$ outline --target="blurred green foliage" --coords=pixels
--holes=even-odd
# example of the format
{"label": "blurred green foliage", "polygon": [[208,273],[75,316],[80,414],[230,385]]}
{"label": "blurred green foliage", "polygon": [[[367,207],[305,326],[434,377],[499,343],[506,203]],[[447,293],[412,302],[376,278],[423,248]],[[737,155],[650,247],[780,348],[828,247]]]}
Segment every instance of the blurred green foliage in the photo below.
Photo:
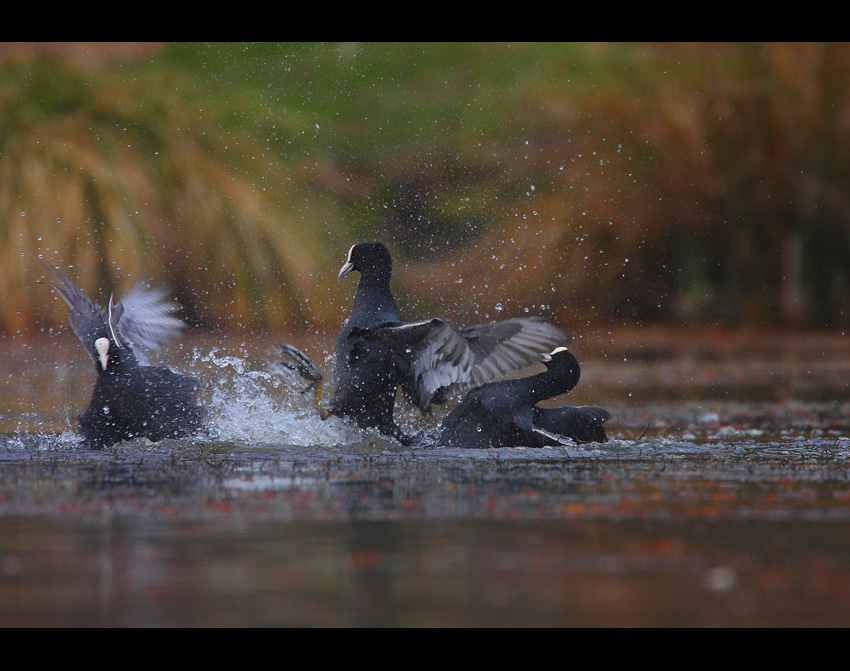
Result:
{"label": "blurred green foliage", "polygon": [[281,331],[339,326],[354,288],[336,280],[336,271],[353,242],[381,238],[395,253],[397,294],[414,315],[438,309],[462,322],[533,312],[547,314],[569,327],[657,321],[695,325],[846,326],[850,276],[850,160],[850,46],[842,44],[592,44],[392,43],[374,44],[185,43],[165,45],[131,58],[96,57],[75,60],[60,52],[0,53],[0,330],[25,330],[65,320],[64,308],[34,283],[43,273],[39,259],[68,269],[93,296],[126,289],[132,276],[168,282],[194,324]]}

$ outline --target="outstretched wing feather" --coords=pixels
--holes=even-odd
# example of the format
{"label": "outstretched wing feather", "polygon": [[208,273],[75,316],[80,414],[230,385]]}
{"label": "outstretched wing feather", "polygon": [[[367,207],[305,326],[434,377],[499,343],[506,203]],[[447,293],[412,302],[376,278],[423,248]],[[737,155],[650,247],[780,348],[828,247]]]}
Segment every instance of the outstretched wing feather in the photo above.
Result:
{"label": "outstretched wing feather", "polygon": [[150,287],[140,282],[135,285],[125,294],[120,303],[123,308],[117,323],[118,330],[123,338],[134,346],[147,350],[158,348],[179,338],[186,324],[176,315],[180,308],[178,303],[168,300],[165,290],[159,287]]}
{"label": "outstretched wing feather", "polygon": [[180,307],[176,302],[166,300],[166,292],[161,288],[150,288],[140,282],[129,290],[118,304],[113,304],[111,299],[108,313],[85,296],[77,285],[59,270],[48,267],[59,284],[46,283],[58,293],[70,308],[69,323],[90,354],[94,356],[91,343],[106,330],[110,328],[119,341],[118,345],[131,347],[143,365],[148,363],[143,350],[155,349],[178,338],[185,325],[175,314]]}
{"label": "outstretched wing feather", "polygon": [[423,412],[427,411],[437,392],[441,390],[441,396],[446,396],[489,383],[503,376],[526,367],[539,359],[540,354],[551,351],[554,347],[565,344],[571,339],[563,330],[539,318],[518,318],[462,329],[445,320],[437,319],[392,328],[396,332],[407,328],[410,342],[417,343],[412,353],[411,375],[414,401]]}

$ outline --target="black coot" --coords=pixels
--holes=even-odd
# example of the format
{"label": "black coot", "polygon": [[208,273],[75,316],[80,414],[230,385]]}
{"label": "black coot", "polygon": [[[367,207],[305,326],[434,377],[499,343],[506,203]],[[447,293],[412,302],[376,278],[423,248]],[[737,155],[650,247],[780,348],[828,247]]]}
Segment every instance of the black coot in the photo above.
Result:
{"label": "black coot", "polygon": [[530,365],[540,352],[569,341],[570,337],[559,328],[537,318],[518,318],[460,329],[445,319],[436,318],[417,322],[404,322],[390,290],[392,263],[389,251],[381,242],[354,244],[339,274],[339,279],[357,270],[360,278],[351,313],[336,342],[334,372],[334,389],[328,405],[329,413],[350,417],[362,428],[375,428],[407,445],[413,442],[393,420],[396,391],[401,387],[407,399],[425,413],[435,404],[443,403],[453,394],[488,383],[504,375]]}
{"label": "black coot", "polygon": [[146,288],[138,284],[130,290],[120,302],[114,304],[111,297],[106,311],[92,303],[71,280],[59,271],[51,269],[59,284],[48,283],[65,301],[71,310],[69,322],[95,363],[97,378],[91,401],[85,411],[78,417],[80,433],[86,447],[94,449],[109,447],[121,441],[144,436],[153,441],[194,434],[203,428],[205,411],[196,401],[197,381],[167,368],[149,365],[145,350],[155,348],[177,337],[185,324],[173,315],[177,304],[166,302],[163,290]]}
{"label": "black coot", "polygon": [[[464,398],[445,418],[438,429],[436,440],[437,445],[465,448],[486,448],[492,446],[522,445],[529,446],[566,444],[580,433],[585,436],[599,436],[598,432],[587,430],[582,421],[591,419],[595,412],[574,408],[569,410],[580,410],[581,422],[576,422],[573,412],[549,414],[535,406],[539,402],[566,393],[575,387],[580,377],[580,367],[574,355],[565,348],[557,347],[551,353],[539,356],[547,368],[544,372],[528,377],[494,382],[472,390]],[[566,417],[571,417],[571,421],[557,421]],[[606,411],[598,409],[607,417]]]}

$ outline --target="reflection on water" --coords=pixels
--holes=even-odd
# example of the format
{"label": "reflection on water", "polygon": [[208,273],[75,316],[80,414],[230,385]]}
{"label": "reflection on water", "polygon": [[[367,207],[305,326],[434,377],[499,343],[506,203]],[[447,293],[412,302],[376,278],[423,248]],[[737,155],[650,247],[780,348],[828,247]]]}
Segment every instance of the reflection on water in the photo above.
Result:
{"label": "reflection on water", "polygon": [[[610,443],[528,450],[410,450],[337,421],[321,422],[286,374],[274,369],[274,347],[185,346],[169,363],[200,378],[213,421],[213,436],[202,441],[134,442],[103,453],[82,452],[75,443],[73,415],[85,406],[94,374],[75,340],[58,339],[34,344],[6,338],[0,347],[0,626],[206,626],[298,625],[351,626],[551,625],[814,626],[850,624],[850,352],[840,339],[822,350],[741,359],[705,356],[589,358],[572,402],[602,404],[612,412]],[[403,415],[409,431],[431,421]]]}
{"label": "reflection on water", "polygon": [[50,519],[0,520],[4,549],[0,578],[0,626],[117,626],[667,626],[850,625],[850,530],[846,525],[760,522],[733,525],[533,521],[465,521],[250,523],[240,519],[170,523],[128,518],[102,523]]}

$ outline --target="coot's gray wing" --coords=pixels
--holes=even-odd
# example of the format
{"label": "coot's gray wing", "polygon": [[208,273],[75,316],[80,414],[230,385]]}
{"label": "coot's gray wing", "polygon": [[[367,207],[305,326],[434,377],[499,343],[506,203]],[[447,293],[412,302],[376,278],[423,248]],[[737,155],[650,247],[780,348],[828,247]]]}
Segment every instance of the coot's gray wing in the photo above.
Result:
{"label": "coot's gray wing", "polygon": [[389,339],[398,346],[398,355],[402,360],[406,357],[409,364],[409,373],[403,385],[408,396],[423,412],[427,412],[431,404],[445,401],[451,395],[488,383],[540,360],[540,355],[572,340],[564,331],[540,318],[518,318],[460,329],[449,321],[437,319],[385,328]]}
{"label": "coot's gray wing", "polygon": [[60,284],[48,283],[66,303],[70,309],[69,322],[73,330],[96,362],[96,356],[93,346],[93,341],[105,334],[103,332],[107,325],[108,316],[105,311],[87,298],[75,283],[60,271],[50,267],[49,269]]}
{"label": "coot's gray wing", "polygon": [[116,307],[118,314],[117,319],[113,313],[113,323],[120,338],[131,345],[143,366],[148,364],[144,351],[160,347],[179,338],[186,324],[176,314],[181,307],[178,303],[168,300],[166,291],[159,287],[151,287],[139,281],[126,293]]}
{"label": "coot's gray wing", "polygon": [[160,288],[152,288],[140,283],[131,288],[119,303],[114,303],[111,297],[107,310],[98,306],[85,296],[77,285],[58,269],[49,268],[59,284],[47,283],[63,298],[70,308],[69,321],[74,331],[92,357],[96,357],[92,345],[94,340],[105,335],[113,337],[119,345],[131,347],[142,365],[149,364],[143,351],[157,348],[177,338],[185,325],[174,313],[179,309],[179,305],[166,299],[166,292]]}

